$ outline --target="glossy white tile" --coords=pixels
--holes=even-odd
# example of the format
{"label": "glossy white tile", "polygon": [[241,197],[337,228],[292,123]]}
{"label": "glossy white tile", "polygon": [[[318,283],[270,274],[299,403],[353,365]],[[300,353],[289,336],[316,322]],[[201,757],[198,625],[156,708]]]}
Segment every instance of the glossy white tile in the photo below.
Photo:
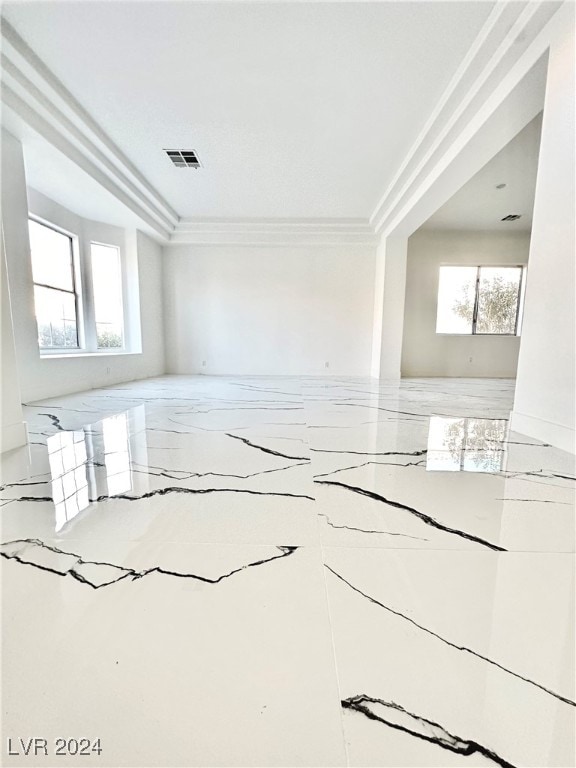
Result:
{"label": "glossy white tile", "polygon": [[330,548],[325,550],[330,609],[344,712],[344,724],[351,765],[405,766],[486,765],[570,766],[574,764],[574,643],[573,612],[574,566],[570,554],[394,550],[365,550]]}
{"label": "glossy white tile", "polygon": [[4,738],[34,735],[48,740],[52,760],[4,756],[4,765],[61,765],[52,750],[57,738],[100,738],[102,753],[84,758],[82,763],[105,766],[144,765],[164,766],[283,765],[337,766],[346,764],[339,702],[319,550],[306,548],[179,544],[71,541],[67,546],[33,542],[18,542],[4,546],[4,677],[3,700],[9,703],[3,722]]}
{"label": "glossy white tile", "polygon": [[[574,766],[574,457],[508,430],[514,382],[477,380],[408,380],[397,383],[347,378],[254,378],[166,376],[26,405],[31,447],[3,456],[0,494],[3,589],[3,765],[60,765],[64,758],[54,755],[54,739],[101,738],[102,753],[91,751],[81,764],[116,766],[481,766]],[[40,759],[21,753],[31,736],[47,740],[51,752]]]}

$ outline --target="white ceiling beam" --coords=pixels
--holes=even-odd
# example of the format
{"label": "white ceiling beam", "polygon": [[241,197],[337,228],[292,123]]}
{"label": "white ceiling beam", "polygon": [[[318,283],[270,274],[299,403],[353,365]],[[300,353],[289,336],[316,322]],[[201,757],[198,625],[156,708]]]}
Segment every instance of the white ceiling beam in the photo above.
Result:
{"label": "white ceiling beam", "polygon": [[499,86],[509,70],[522,58],[560,7],[561,2],[548,2],[510,3],[500,0],[492,11],[419,136],[402,163],[371,216],[370,221],[379,235],[386,235],[392,232],[405,212],[429,186],[430,178],[436,176],[449,160],[455,146],[460,144],[468,134],[469,126]]}

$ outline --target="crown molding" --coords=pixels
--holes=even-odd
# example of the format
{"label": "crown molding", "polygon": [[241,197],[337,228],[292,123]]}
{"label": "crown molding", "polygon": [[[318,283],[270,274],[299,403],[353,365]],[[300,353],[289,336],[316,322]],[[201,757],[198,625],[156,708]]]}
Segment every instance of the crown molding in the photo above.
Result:
{"label": "crown molding", "polygon": [[497,0],[484,25],[369,219],[181,219],[166,201],[18,34],[6,20],[2,18],[2,102],[30,126],[109,191],[140,218],[168,245],[375,245],[381,237],[391,234],[405,215],[450,161],[455,148],[466,143],[470,127],[481,110],[497,91],[509,72],[519,61],[536,60],[546,49],[546,36],[540,34],[563,3],[546,0],[532,0],[526,3]]}
{"label": "crown molding", "polygon": [[175,246],[184,244],[225,246],[230,245],[302,246],[317,245],[362,245],[375,246],[378,238],[367,219],[352,219],[348,218],[330,219],[228,219],[224,218],[202,219],[183,218],[179,222],[172,234],[168,245]]}
{"label": "crown molding", "polygon": [[546,38],[540,34],[563,4],[546,0],[533,0],[527,3],[511,3],[506,0],[498,0],[460,66],[455,73],[432,113],[372,213],[370,222],[379,236],[387,236],[393,232],[404,216],[450,161],[455,146],[462,146],[469,138],[468,128],[505,79],[512,68],[521,60],[535,62],[546,49]]}
{"label": "crown molding", "polygon": [[83,169],[149,225],[163,240],[167,240],[179,219],[178,215],[110,138],[101,127],[31,49],[6,20],[2,19],[1,37],[2,45],[2,102],[38,133]]}
{"label": "crown molding", "polygon": [[2,19],[2,102],[27,124],[106,189],[151,227],[165,245],[265,245],[269,246],[350,245],[375,245],[377,239],[373,228],[367,219],[215,219],[181,219],[116,145],[92,117],[47,67],[7,21]]}

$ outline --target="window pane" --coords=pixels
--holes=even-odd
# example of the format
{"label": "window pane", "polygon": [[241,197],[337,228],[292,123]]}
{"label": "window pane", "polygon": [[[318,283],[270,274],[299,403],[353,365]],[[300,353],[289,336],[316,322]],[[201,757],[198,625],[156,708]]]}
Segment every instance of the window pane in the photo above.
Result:
{"label": "window pane", "polygon": [[475,287],[477,272],[476,267],[454,267],[442,266],[440,270],[436,333],[471,334],[475,295]]}
{"label": "window pane", "polygon": [[70,291],[74,290],[72,262],[72,241],[70,237],[29,219],[29,227],[33,280],[37,283],[41,283]]}
{"label": "window pane", "polygon": [[98,348],[123,348],[123,316],[120,254],[118,248],[111,246],[92,243],[91,248],[93,285],[97,342]]}
{"label": "window pane", "polygon": [[476,332],[486,334],[514,334],[521,275],[522,268],[482,267],[480,273],[478,311]]}
{"label": "window pane", "polygon": [[63,347],[78,347],[75,295],[67,292],[35,285],[34,288],[35,306],[38,329],[38,339],[40,348]]}

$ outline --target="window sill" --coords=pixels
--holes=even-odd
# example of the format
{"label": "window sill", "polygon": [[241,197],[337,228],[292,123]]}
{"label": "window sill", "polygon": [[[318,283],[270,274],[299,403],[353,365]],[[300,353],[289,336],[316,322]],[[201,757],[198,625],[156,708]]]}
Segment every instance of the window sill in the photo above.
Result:
{"label": "window sill", "polygon": [[474,334],[442,333],[436,332],[435,335],[440,336],[456,338],[489,338],[518,339],[522,338],[520,334]]}
{"label": "window sill", "polygon": [[142,354],[142,352],[124,351],[112,352],[86,352],[48,353],[40,353],[40,359],[44,360],[55,359],[65,359],[86,358],[90,357],[92,358],[115,357],[138,355]]}

